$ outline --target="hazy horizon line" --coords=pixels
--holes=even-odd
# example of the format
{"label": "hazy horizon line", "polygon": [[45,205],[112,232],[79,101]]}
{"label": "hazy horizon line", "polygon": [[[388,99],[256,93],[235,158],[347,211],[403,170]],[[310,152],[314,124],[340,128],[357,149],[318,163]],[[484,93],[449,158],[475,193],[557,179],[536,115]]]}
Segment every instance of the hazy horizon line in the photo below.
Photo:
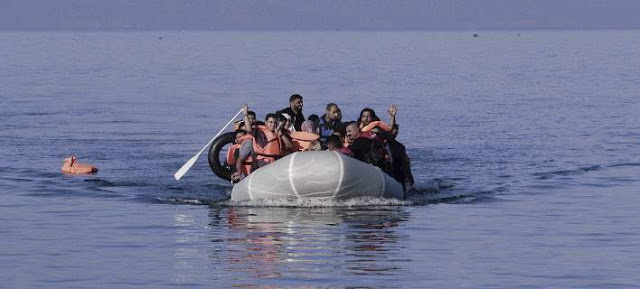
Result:
{"label": "hazy horizon line", "polygon": [[0,28],[0,32],[363,32],[388,31],[392,32],[411,31],[471,31],[546,31],[552,30],[561,31],[586,31],[609,30],[640,30],[640,26],[626,27],[491,27],[469,28],[458,27],[452,28],[332,28],[302,28],[286,29],[264,28],[240,28],[206,29],[193,28],[179,29],[171,29],[151,28],[147,29],[135,28],[94,28],[42,29],[38,28],[30,29],[6,29]]}

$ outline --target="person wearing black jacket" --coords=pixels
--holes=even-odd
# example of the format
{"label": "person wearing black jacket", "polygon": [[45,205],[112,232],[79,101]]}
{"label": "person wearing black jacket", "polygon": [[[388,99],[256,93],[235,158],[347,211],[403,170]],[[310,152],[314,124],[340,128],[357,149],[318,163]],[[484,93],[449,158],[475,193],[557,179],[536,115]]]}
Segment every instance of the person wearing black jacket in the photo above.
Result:
{"label": "person wearing black jacket", "polygon": [[301,95],[297,94],[293,94],[289,100],[289,107],[276,112],[281,114],[284,113],[288,114],[292,118],[291,121],[294,126],[296,131],[301,131],[301,126],[305,119],[302,111],[303,107],[303,99]]}

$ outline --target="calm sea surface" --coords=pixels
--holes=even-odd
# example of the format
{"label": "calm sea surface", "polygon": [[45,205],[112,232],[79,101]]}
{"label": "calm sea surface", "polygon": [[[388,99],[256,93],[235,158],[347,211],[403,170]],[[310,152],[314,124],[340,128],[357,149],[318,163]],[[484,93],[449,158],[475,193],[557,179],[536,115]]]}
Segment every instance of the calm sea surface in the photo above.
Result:
{"label": "calm sea surface", "polygon": [[[0,288],[219,288],[240,287],[503,288],[631,288],[640,286],[640,58],[640,31],[508,31],[479,33],[477,38],[470,32],[286,32],[0,33]],[[304,114],[321,114],[327,102],[339,103],[345,119],[354,119],[364,106],[373,107],[384,120],[389,103],[397,104],[402,141],[408,149],[419,188],[404,202],[366,201],[337,203],[248,205],[228,203],[231,185],[213,176],[204,155],[180,182],[171,176],[184,162],[197,153],[245,102],[260,116],[285,107],[292,93],[304,95]],[[58,172],[64,157],[73,154],[101,169],[94,176],[66,176]]]}

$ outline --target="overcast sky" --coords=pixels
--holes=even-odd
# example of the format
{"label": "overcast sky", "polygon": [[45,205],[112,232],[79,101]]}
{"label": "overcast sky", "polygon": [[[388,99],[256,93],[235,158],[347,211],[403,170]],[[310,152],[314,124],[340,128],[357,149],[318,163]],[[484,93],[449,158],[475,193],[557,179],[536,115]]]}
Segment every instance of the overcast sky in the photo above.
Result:
{"label": "overcast sky", "polygon": [[588,29],[595,28],[640,28],[640,0],[391,0],[387,1],[377,0],[0,0],[0,30],[212,30],[250,30],[366,29],[515,29],[538,28]]}

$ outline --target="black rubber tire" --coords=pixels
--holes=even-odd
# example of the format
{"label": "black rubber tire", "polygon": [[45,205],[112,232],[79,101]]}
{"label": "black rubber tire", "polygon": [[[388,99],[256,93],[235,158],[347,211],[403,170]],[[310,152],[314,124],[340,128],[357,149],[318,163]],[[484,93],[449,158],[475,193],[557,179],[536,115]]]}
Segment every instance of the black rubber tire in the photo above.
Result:
{"label": "black rubber tire", "polygon": [[[213,141],[209,149],[208,154],[208,161],[211,168],[215,175],[225,180],[230,181],[231,175],[234,171],[223,162],[225,161],[221,161],[220,154],[223,147],[227,145],[235,142],[235,132],[229,132],[221,135]],[[226,159],[226,155],[225,155],[223,159]]]}

